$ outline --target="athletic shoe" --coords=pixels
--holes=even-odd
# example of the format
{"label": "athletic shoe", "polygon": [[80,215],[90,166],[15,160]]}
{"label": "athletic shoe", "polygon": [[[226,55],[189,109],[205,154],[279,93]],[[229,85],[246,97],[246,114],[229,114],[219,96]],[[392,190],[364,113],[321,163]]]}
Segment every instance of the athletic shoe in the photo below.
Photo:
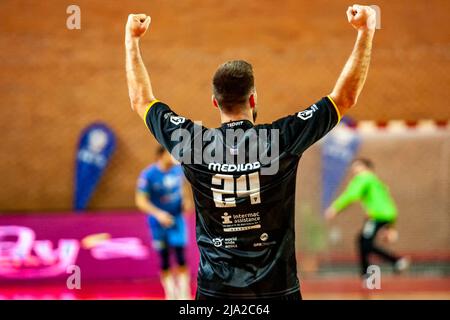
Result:
{"label": "athletic shoe", "polygon": [[403,272],[407,270],[410,266],[411,262],[409,258],[404,257],[397,260],[394,266],[394,270],[397,272]]}

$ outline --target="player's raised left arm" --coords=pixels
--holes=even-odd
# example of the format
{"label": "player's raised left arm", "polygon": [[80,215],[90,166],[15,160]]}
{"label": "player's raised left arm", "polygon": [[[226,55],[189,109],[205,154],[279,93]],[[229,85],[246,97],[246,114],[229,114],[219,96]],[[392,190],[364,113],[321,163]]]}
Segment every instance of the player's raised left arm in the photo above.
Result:
{"label": "player's raised left arm", "polygon": [[152,101],[156,100],[152,88],[150,78],[145,66],[141,55],[139,43],[140,39],[145,33],[150,25],[151,19],[150,17],[144,14],[130,14],[126,25],[125,36],[126,60],[126,73],[130,100],[132,109],[138,113],[143,119],[145,116],[145,112],[147,107]]}
{"label": "player's raised left arm", "polygon": [[357,31],[357,38],[351,55],[345,65],[340,75],[330,96],[339,110],[341,116],[348,111],[348,109],[355,105],[364,85],[368,72],[372,48],[372,43],[376,27],[376,14],[375,10],[368,6],[353,5],[347,9],[347,17],[349,22]]}

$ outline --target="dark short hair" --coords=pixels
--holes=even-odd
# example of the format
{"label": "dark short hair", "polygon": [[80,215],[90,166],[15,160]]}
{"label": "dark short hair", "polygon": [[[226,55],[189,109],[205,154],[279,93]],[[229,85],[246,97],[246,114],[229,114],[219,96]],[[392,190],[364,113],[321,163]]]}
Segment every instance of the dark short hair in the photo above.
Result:
{"label": "dark short hair", "polygon": [[229,109],[237,105],[241,105],[245,103],[249,95],[254,88],[254,79],[252,65],[246,61],[240,60],[235,60],[226,62],[220,66],[215,73],[213,79],[213,93],[218,103],[221,108]]}
{"label": "dark short hair", "polygon": [[366,167],[370,169],[374,169],[374,165],[373,161],[367,158],[357,158],[353,160],[353,164],[357,162],[359,162],[363,164]]}

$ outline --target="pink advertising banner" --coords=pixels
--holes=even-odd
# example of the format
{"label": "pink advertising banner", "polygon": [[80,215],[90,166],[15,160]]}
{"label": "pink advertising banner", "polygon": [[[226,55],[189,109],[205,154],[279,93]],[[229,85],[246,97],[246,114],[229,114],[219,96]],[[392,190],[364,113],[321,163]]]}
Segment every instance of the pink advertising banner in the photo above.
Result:
{"label": "pink advertising banner", "polygon": [[[156,252],[151,248],[151,236],[145,215],[138,212],[122,212],[120,213],[86,213],[82,214],[66,213],[56,214],[0,215],[0,282],[11,281],[28,281],[58,279],[66,279],[74,267],[79,267],[84,280],[112,280],[141,279],[159,277],[159,258]],[[187,219],[189,242],[187,252],[187,258],[193,274],[198,267],[198,253],[195,244],[195,228],[194,215],[189,215]]]}

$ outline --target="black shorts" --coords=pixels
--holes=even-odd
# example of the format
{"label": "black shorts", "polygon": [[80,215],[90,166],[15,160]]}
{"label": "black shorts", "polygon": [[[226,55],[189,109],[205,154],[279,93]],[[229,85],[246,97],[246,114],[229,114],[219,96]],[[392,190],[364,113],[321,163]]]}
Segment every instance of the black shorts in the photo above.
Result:
{"label": "black shorts", "polygon": [[[245,299],[269,300],[273,300],[290,301],[298,301],[302,300],[302,298],[300,290],[299,290],[292,293],[282,296],[271,298],[260,297],[248,298]],[[221,300],[221,301],[225,300],[224,298],[209,296],[201,294],[197,289],[196,296],[196,300],[207,300],[216,301]]]}

